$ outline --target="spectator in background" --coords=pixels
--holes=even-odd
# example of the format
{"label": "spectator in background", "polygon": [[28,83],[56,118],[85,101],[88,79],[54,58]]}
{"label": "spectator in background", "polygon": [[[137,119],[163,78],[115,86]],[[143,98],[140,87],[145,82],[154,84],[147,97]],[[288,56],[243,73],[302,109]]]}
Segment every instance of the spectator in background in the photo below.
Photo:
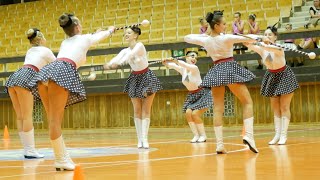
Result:
{"label": "spectator in background", "polygon": [[[297,47],[295,43],[295,40],[293,39],[288,39],[284,40],[284,46],[288,48],[295,49],[297,49]],[[300,57],[295,57],[297,58],[287,58],[287,60],[290,64],[291,67],[294,67],[294,59],[297,59],[298,63],[297,66],[299,66],[303,65],[302,61]],[[293,31],[292,30],[292,24],[286,24],[286,27],[285,28],[287,32]]]}
{"label": "spectator in background", "polygon": [[[258,34],[260,31],[258,22],[255,21],[256,17],[256,15],[254,14],[250,14],[248,18],[248,25],[249,29],[248,30],[248,34]],[[258,60],[258,64],[260,64],[255,68],[258,69],[263,69],[263,65],[261,60]]]}
{"label": "spectator in background", "polygon": [[[317,45],[317,38],[315,37],[310,37],[306,38],[302,39],[302,40],[297,47],[297,49],[311,49],[318,48]],[[309,23],[310,24],[305,25],[305,29],[314,28],[316,27],[314,25]],[[297,66],[301,66],[304,65],[302,61],[301,63],[298,63]]]}
{"label": "spectator in background", "polygon": [[314,0],[314,5],[312,8],[311,6],[309,11],[310,15],[310,19],[309,23],[310,23],[315,26],[319,25],[318,24],[319,19],[320,21],[320,4],[319,0]]}
{"label": "spectator in background", "polygon": [[[235,14],[234,12],[234,22],[232,24],[232,28],[233,34],[244,34],[244,25],[245,25],[244,21],[241,21],[241,14],[240,12],[236,12]],[[235,44],[234,46],[234,50],[236,53],[237,54],[244,54],[247,49],[246,47],[241,44]],[[246,68],[247,68],[247,63],[246,61],[242,61],[240,64]]]}
{"label": "spectator in background", "polygon": [[208,28],[208,24],[204,18],[200,18],[200,22],[201,26],[199,32],[201,34],[207,33],[206,32]]}
{"label": "spectator in background", "polygon": [[[207,31],[209,31],[208,27],[208,23],[207,22],[204,18],[200,18],[200,22],[201,28],[200,26],[199,33],[202,34],[209,34],[211,33]],[[199,49],[198,47],[198,51],[203,51],[207,52],[206,51],[204,47],[200,47]]]}

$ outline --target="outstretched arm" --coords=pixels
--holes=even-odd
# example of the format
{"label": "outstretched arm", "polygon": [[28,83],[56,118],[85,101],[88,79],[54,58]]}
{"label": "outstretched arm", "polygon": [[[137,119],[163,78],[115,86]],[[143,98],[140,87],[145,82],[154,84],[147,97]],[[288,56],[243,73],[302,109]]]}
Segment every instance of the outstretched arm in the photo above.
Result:
{"label": "outstretched arm", "polygon": [[184,41],[191,44],[195,44],[198,45],[203,46],[205,41],[208,37],[208,35],[204,34],[190,34],[184,37]]}
{"label": "outstretched arm", "polygon": [[115,28],[111,26],[111,27],[108,28],[108,30],[100,31],[95,32],[97,33],[92,34],[89,36],[90,40],[91,45],[92,44],[95,44],[104,39],[110,36],[115,30]]}

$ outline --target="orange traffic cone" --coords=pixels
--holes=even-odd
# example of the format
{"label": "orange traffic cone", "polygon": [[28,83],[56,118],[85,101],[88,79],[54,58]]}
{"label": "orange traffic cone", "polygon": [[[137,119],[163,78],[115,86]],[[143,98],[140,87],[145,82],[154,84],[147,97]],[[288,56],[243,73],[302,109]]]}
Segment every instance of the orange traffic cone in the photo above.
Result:
{"label": "orange traffic cone", "polygon": [[5,125],[3,137],[4,140],[9,140],[10,138],[8,130],[7,125]]}
{"label": "orange traffic cone", "polygon": [[82,169],[80,165],[76,165],[75,170],[74,168],[74,173],[73,180],[84,180],[84,175]]}
{"label": "orange traffic cone", "polygon": [[245,134],[245,127],[243,125],[241,136],[243,137]]}

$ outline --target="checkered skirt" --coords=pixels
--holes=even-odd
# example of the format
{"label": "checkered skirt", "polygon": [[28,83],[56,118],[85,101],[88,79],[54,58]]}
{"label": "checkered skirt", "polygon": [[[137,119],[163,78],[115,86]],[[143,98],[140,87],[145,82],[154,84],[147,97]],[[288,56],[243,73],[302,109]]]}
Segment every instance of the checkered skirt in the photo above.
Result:
{"label": "checkered skirt", "polygon": [[200,86],[203,87],[210,87],[225,86],[229,84],[240,83],[248,82],[252,80],[256,77],[252,72],[239,65],[236,61],[227,61],[229,62],[224,62],[216,64],[215,66],[211,68],[203,79],[203,80]]}
{"label": "checkered skirt", "polygon": [[26,67],[23,67],[17,70],[17,71],[10,75],[5,85],[5,89],[4,92],[7,93],[8,93],[8,88],[11,87],[17,86],[25,88],[29,90],[30,90],[30,86],[29,88],[28,84],[34,77],[37,73],[34,69]]}
{"label": "checkered skirt", "polygon": [[86,100],[86,94],[84,86],[80,79],[80,77],[76,69],[73,65],[69,63],[64,61],[57,60],[43,67],[31,81],[28,85],[33,88],[31,88],[32,92],[35,96],[38,94],[37,82],[41,81],[43,82],[47,82],[50,80],[54,81],[55,83],[69,91],[69,94],[66,106],[64,107],[67,107],[76,103],[82,102],[82,101]]}
{"label": "checkered skirt", "polygon": [[131,73],[127,80],[124,88],[124,92],[128,94],[130,98],[145,98],[150,95],[162,89],[162,87],[159,80],[154,73],[154,72],[149,69],[148,70],[148,71],[144,73],[140,74],[135,74]]}
{"label": "checkered skirt", "polygon": [[183,108],[183,112],[186,112],[187,109],[196,110],[204,109],[206,108],[210,108],[213,104],[212,96],[211,91],[209,88],[202,88],[201,90],[195,93],[191,93],[189,92],[184,103]]}
{"label": "checkered skirt", "polygon": [[267,71],[266,72],[263,79],[261,87],[261,92],[260,90],[261,95],[268,97],[278,96],[286,94],[289,94],[293,92],[300,87],[295,76],[293,72],[290,67],[286,66],[284,70],[280,72],[274,73]]}

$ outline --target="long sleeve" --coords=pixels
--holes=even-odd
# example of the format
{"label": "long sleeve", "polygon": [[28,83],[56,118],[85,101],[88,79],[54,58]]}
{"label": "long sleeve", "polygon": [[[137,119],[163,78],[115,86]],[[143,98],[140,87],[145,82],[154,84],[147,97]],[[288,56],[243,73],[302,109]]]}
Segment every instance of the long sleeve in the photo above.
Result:
{"label": "long sleeve", "polygon": [[183,68],[182,67],[172,62],[168,62],[167,65],[168,67],[174,69],[182,75],[182,74],[183,70],[182,72]]}
{"label": "long sleeve", "polygon": [[178,61],[178,65],[192,72],[194,72],[199,68],[195,65],[189,64],[183,61],[179,60]]}
{"label": "long sleeve", "polygon": [[131,49],[133,50],[129,52],[128,57],[126,57],[128,62],[130,59],[134,59],[135,56],[143,56],[145,53],[146,52],[145,49],[144,45],[140,42],[138,43],[137,43],[133,49]]}
{"label": "long sleeve", "polygon": [[205,41],[208,37],[208,35],[204,34],[190,34],[186,36],[185,35],[184,40],[185,42],[198,45],[203,46],[204,46]]}
{"label": "long sleeve", "polygon": [[128,49],[124,49],[122,50],[121,50],[119,54],[112,59],[112,60],[107,64],[111,66],[112,65],[117,64],[115,65],[120,65],[125,63],[125,59],[124,56],[126,56],[126,50]]}
{"label": "long sleeve", "polygon": [[225,42],[228,43],[234,44],[235,43],[240,43],[245,42],[252,43],[256,42],[255,38],[254,37],[257,37],[257,35],[251,35],[253,34],[246,35],[253,38],[254,38],[254,39],[249,38],[241,36],[229,34],[226,34],[225,37],[226,37]]}
{"label": "long sleeve", "polygon": [[106,31],[102,31],[92,34],[91,33],[89,39],[90,37],[90,40],[91,44],[95,44],[104,39],[110,36],[111,34],[112,33],[108,30],[104,30]]}

